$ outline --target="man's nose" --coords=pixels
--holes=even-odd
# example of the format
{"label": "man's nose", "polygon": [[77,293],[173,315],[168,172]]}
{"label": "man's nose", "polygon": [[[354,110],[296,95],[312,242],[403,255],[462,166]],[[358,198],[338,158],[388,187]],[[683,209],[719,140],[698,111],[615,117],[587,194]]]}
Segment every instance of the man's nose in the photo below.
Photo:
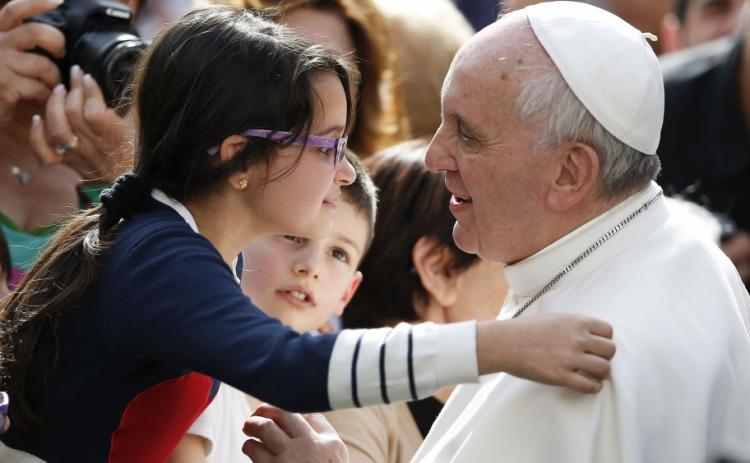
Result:
{"label": "man's nose", "polygon": [[454,157],[451,153],[449,145],[446,140],[442,123],[431,141],[426,152],[425,161],[426,166],[429,170],[434,172],[447,171],[455,171],[457,168]]}

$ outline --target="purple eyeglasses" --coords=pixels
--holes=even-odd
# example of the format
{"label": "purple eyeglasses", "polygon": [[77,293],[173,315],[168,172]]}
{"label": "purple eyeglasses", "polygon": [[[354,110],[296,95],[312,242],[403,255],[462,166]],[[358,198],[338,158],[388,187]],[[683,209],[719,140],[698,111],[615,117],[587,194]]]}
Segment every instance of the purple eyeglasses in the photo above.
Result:
{"label": "purple eyeglasses", "polygon": [[[338,165],[344,157],[345,149],[347,142],[347,137],[343,137],[339,138],[322,136],[309,135],[300,137],[291,142],[292,145],[305,145],[321,149],[322,153],[329,154],[330,149],[334,151],[333,162],[334,167]],[[281,143],[287,141],[294,133],[283,131],[277,131],[262,129],[251,129],[240,133],[239,135],[246,137],[264,138],[272,141]],[[220,150],[219,145],[206,150],[210,156],[216,155]]]}

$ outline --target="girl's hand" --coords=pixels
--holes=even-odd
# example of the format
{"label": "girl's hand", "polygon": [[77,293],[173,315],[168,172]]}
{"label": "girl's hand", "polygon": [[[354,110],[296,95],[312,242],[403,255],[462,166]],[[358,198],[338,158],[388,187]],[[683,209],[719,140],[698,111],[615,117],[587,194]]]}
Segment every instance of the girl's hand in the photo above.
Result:
{"label": "girl's hand", "polygon": [[483,374],[501,371],[523,378],[546,384],[563,386],[586,393],[594,393],[601,390],[603,380],[609,376],[611,358],[615,355],[615,346],[612,340],[613,330],[609,323],[583,316],[566,314],[545,314],[520,317],[516,319],[479,322],[477,326],[477,341],[479,372]]}

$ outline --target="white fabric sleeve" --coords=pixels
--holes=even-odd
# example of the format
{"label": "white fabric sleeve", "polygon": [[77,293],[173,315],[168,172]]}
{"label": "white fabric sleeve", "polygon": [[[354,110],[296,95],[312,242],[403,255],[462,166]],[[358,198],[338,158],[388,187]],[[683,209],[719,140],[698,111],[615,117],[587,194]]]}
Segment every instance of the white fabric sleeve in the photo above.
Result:
{"label": "white fabric sleeve", "polygon": [[202,413],[193,423],[186,433],[203,438],[207,457],[213,450],[214,444],[218,438],[217,433],[221,420],[221,413],[219,396],[227,386],[221,383],[216,396]]}
{"label": "white fabric sleeve", "polygon": [[329,365],[328,384],[329,401],[332,409],[357,407],[408,400],[416,400],[433,394],[443,387],[463,383],[477,382],[478,378],[476,346],[476,321],[468,321],[454,324],[425,323],[417,325],[402,323],[393,328],[385,328],[365,330],[343,330],[336,340]]}

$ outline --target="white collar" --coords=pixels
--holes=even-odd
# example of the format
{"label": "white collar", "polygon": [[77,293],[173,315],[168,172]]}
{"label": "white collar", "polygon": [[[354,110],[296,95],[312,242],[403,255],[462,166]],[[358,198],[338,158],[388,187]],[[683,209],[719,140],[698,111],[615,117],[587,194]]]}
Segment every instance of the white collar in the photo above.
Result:
{"label": "white collar", "polygon": [[153,189],[151,193],[152,198],[170,207],[180,215],[195,233],[199,233],[196,221],[188,209],[180,202],[166,195],[165,193],[158,189]]}
{"label": "white collar", "polygon": [[[505,275],[511,290],[519,297],[532,297],[578,256],[611,229],[647,201],[662,190],[654,181],[647,187],[602,214],[564,236],[535,254],[517,263],[505,267]],[[650,233],[666,222],[668,213],[664,200],[658,200],[644,211],[600,248],[587,257],[566,277],[562,284],[583,277],[602,263],[607,261],[614,255],[628,247],[637,243]]]}
{"label": "white collar", "polygon": [[[179,201],[166,195],[165,193],[158,189],[153,189],[151,193],[152,198],[171,208],[181,216],[194,232],[200,234],[195,219],[189,210]],[[232,265],[230,269],[238,284],[240,283],[240,278],[236,273],[235,269],[236,269],[239,257],[239,256],[233,260]]]}

